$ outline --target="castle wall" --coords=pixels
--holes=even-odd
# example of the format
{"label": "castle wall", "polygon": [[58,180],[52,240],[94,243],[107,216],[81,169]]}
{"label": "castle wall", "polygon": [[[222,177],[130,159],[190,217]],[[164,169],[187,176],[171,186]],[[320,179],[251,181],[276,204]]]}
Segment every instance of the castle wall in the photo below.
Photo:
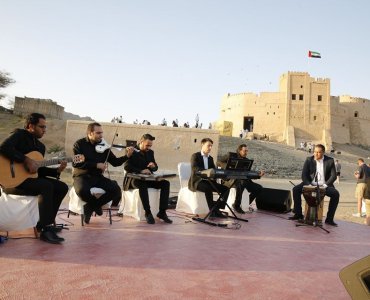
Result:
{"label": "castle wall", "polygon": [[332,130],[331,131],[332,141],[338,143],[351,143],[350,134],[350,127],[348,115],[348,108],[344,105],[339,102],[339,97],[331,96],[331,126]]}
{"label": "castle wall", "polygon": [[29,97],[20,98],[22,97],[15,97],[15,100],[13,114],[21,116],[26,116],[31,113],[36,112],[43,114],[48,117],[59,119],[63,119],[64,107],[60,106],[55,102],[49,99],[27,98]]}
{"label": "castle wall", "polygon": [[281,93],[277,92],[278,93],[262,93],[259,95],[251,93],[247,93],[231,95],[225,95],[222,99],[220,117],[219,121],[228,121],[233,123],[232,136],[239,136],[241,129],[245,129],[244,124],[245,118],[253,119],[253,128],[249,128],[250,131],[258,135],[264,135],[273,136],[277,139],[282,139],[285,125],[285,120],[286,106]]}
{"label": "castle wall", "polygon": [[323,130],[330,130],[330,81],[327,79],[315,79],[310,77],[308,73],[293,72],[289,72],[288,80],[289,82],[287,100],[289,107],[289,117],[288,124],[295,128],[295,134],[297,139],[303,139],[308,138],[312,140],[321,140],[323,136]]}
{"label": "castle wall", "polygon": [[[177,166],[179,162],[190,162],[191,155],[195,152],[200,151],[201,147],[200,140],[206,137],[211,138],[214,142],[211,154],[216,161],[217,157],[219,140],[219,133],[215,130],[188,128],[157,126],[138,125],[121,123],[101,123],[104,133],[104,139],[110,144],[118,126],[117,135],[113,143],[126,145],[126,140],[138,141],[143,134],[148,133],[152,134],[155,138],[152,149],[155,153],[155,159],[159,166],[159,171],[169,170],[177,173]],[[90,122],[86,121],[68,120],[66,128],[65,150],[68,155],[73,155],[73,145],[77,139],[85,137],[87,126]],[[124,150],[120,151],[112,149],[113,153],[117,156],[124,156]],[[116,170],[123,170],[123,166],[115,169]]]}

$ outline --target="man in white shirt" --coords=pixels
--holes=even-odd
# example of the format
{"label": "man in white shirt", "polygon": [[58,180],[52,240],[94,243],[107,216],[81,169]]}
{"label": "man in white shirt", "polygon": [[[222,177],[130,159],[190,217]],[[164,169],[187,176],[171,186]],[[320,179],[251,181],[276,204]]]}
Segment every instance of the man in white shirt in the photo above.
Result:
{"label": "man in white shirt", "polygon": [[[213,141],[209,138],[203,138],[201,141],[201,151],[194,153],[191,158],[191,175],[189,179],[188,186],[191,191],[195,192],[197,191],[204,192],[207,202],[209,209],[214,211],[210,217],[217,217],[221,218],[226,217],[219,210],[219,208],[224,208],[229,194],[229,188],[223,185],[218,183],[213,179],[206,179],[201,177],[198,173],[200,171],[216,168],[213,158],[210,154],[213,146]],[[216,204],[213,200],[213,192],[220,192],[224,201],[221,207],[212,208]]]}
{"label": "man in white shirt", "polygon": [[338,226],[334,221],[335,212],[339,202],[339,192],[335,189],[334,184],[337,177],[335,168],[334,159],[325,155],[325,147],[321,144],[317,144],[314,149],[314,155],[307,158],[304,164],[302,172],[302,182],[293,188],[294,210],[294,216],[290,217],[291,220],[298,220],[303,219],[302,211],[301,198],[303,187],[305,185],[318,185],[325,188],[325,195],[330,197],[330,201],[325,223],[332,226]]}

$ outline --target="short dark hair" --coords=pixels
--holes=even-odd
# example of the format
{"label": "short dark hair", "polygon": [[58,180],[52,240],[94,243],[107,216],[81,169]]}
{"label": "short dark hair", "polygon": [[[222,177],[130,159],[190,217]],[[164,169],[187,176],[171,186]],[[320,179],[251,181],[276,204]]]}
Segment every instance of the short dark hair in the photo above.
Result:
{"label": "short dark hair", "polygon": [[90,132],[94,132],[95,126],[100,127],[101,127],[101,124],[97,122],[93,122],[93,123],[88,124],[87,130],[87,134],[92,133]]}
{"label": "short dark hair", "polygon": [[245,147],[248,148],[246,144],[242,144],[238,146],[236,151],[238,154],[241,150],[241,149]]}
{"label": "short dark hair", "polygon": [[148,133],[145,134],[141,137],[140,142],[145,141],[143,140],[148,140],[152,141],[155,140],[155,137]]}
{"label": "short dark hair", "polygon": [[39,119],[43,119],[46,120],[45,116],[43,114],[37,113],[32,113],[27,116],[24,127],[26,129],[28,128],[30,124],[35,125],[37,125],[39,123]]}
{"label": "short dark hair", "polygon": [[362,158],[358,158],[358,161],[360,161],[364,163],[364,159]]}
{"label": "short dark hair", "polygon": [[315,148],[317,147],[322,149],[324,153],[325,151],[325,146],[321,144],[317,144],[316,143]]}
{"label": "short dark hair", "polygon": [[201,141],[201,143],[202,145],[206,143],[207,142],[211,142],[209,143],[213,144],[213,140],[209,138],[203,138]]}

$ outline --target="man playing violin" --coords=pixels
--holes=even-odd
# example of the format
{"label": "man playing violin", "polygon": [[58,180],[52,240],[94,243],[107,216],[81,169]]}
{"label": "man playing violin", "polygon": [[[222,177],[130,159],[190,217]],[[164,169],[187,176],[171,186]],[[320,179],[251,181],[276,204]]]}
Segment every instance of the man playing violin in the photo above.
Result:
{"label": "man playing violin", "polygon": [[59,244],[65,239],[55,234],[62,229],[54,226],[55,220],[57,214],[61,203],[68,191],[68,187],[65,183],[58,180],[61,172],[65,169],[67,162],[63,160],[57,168],[39,167],[38,162],[27,156],[31,153],[40,153],[43,157],[45,154],[45,145],[38,140],[42,138],[46,131],[46,119],[44,115],[37,113],[31,113],[27,118],[25,124],[24,129],[17,129],[0,145],[0,153],[13,162],[19,163],[23,163],[26,170],[31,174],[37,174],[37,178],[27,178],[20,184],[14,188],[5,188],[4,192],[8,194],[25,195],[38,195],[39,220],[36,227],[40,232],[40,239],[48,243]]}
{"label": "man playing violin", "polygon": [[[76,141],[73,148],[74,155],[81,154],[86,158],[83,162],[73,164],[73,185],[78,196],[86,203],[84,206],[84,222],[89,224],[92,213],[95,211],[97,215],[102,215],[102,206],[112,200],[112,206],[117,206],[121,199],[121,190],[117,182],[108,178],[103,175],[107,168],[109,162],[113,167],[121,166],[133,154],[133,147],[126,147],[126,155],[117,158],[112,152],[110,148],[99,145],[103,140],[103,131],[102,127],[99,123],[95,122],[89,124],[87,128],[87,136]],[[102,188],[106,193],[98,197],[89,191],[92,187]]]}
{"label": "man playing violin", "polygon": [[[147,181],[125,177],[123,185],[125,191],[131,188],[138,188],[140,197],[145,211],[145,216],[148,224],[154,224],[155,222],[154,218],[151,212],[149,201],[148,188],[160,189],[160,205],[157,217],[167,223],[172,223],[172,220],[169,219],[166,213],[168,206],[170,184],[168,180],[152,181]],[[144,134],[141,138],[137,148],[139,151],[134,153],[126,163],[125,166],[125,170],[130,173],[137,173],[149,175],[158,170],[158,166],[155,160],[153,150],[151,150],[155,137],[149,134]]]}

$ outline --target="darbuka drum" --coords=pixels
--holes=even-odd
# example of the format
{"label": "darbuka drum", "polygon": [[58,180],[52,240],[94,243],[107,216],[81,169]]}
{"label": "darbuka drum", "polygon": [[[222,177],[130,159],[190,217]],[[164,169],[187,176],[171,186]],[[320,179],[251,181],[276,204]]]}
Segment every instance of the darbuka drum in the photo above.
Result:
{"label": "darbuka drum", "polygon": [[[313,223],[315,220],[315,215],[317,196],[317,188],[316,186],[308,185],[304,185],[303,188],[302,192],[305,200],[305,212],[304,214],[306,223]],[[319,222],[322,222],[324,201],[323,200],[325,196],[325,188],[321,187],[319,187],[319,191],[320,197],[319,201],[320,201],[319,205],[317,208],[317,218]]]}

